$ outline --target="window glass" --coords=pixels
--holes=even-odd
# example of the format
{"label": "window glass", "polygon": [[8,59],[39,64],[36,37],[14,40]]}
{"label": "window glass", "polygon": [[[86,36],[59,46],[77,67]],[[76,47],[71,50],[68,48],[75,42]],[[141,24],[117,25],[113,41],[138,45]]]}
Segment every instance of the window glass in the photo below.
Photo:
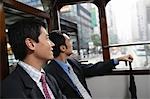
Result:
{"label": "window glass", "polygon": [[[88,63],[94,63],[100,60],[103,60],[102,53],[101,43],[100,36],[99,24],[98,11],[97,7],[93,4],[89,3],[82,3],[84,4],[69,5],[65,6],[60,9],[60,18],[66,20],[67,20],[76,24],[77,26],[77,34],[79,38],[79,45],[77,45],[77,42],[76,37],[72,37],[71,39],[73,39],[74,52],[78,52],[77,51],[76,47],[79,46],[80,48],[80,56],[79,56],[81,60],[88,60]],[[70,31],[70,30],[66,28],[66,31]],[[68,26],[71,27],[71,25]],[[66,25],[65,27],[67,27]]]}
{"label": "window glass", "polygon": [[41,2],[41,0],[15,0],[21,2],[30,6],[34,7],[43,11],[44,10],[43,6]]}
{"label": "window glass", "polygon": [[[132,67],[135,69],[150,69],[150,44],[148,45],[137,45],[133,46],[119,47],[114,47],[110,48],[110,54],[111,58],[116,58],[123,55],[130,54],[133,56],[134,60],[132,63]],[[129,67],[125,65],[125,62],[120,62],[120,64],[115,68],[120,69],[129,69]]]}
{"label": "window glass", "polygon": [[[126,53],[130,53],[134,58],[133,66],[136,68],[150,68],[150,48],[149,50],[150,44],[150,0],[112,0],[107,4],[106,8],[106,12],[107,22],[109,41],[109,45],[116,44],[127,44],[138,43],[140,44],[139,45],[130,46],[122,47],[114,47],[110,48],[110,52],[111,58],[119,56]],[[125,67],[125,64],[120,64],[120,68]],[[144,43],[146,44],[141,44],[139,43]]]}
{"label": "window glass", "polygon": [[116,0],[112,0],[107,4],[106,9],[107,21],[109,37],[109,44],[113,44],[128,43],[143,41],[150,41],[150,0]]}

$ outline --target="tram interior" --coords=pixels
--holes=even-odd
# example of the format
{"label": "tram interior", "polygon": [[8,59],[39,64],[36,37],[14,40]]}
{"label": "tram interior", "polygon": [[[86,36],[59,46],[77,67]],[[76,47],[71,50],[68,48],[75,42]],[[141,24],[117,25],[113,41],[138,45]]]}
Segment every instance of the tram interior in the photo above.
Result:
{"label": "tram interior", "polygon": [[[129,73],[123,73],[129,70],[129,67],[125,66],[125,63],[121,63],[121,65],[117,69],[113,70],[120,73],[109,74],[103,76],[99,76],[91,78],[87,78],[87,83],[91,92],[93,99],[130,99],[129,84],[130,79],[129,77]],[[132,45],[122,46],[118,48],[118,47],[113,46],[113,47],[109,49],[111,57],[112,58],[119,52],[125,54],[131,51],[124,51],[124,49],[127,49],[136,48],[136,59],[138,59],[142,61],[144,59],[143,63],[139,63],[139,64],[136,62],[131,65],[135,66],[135,70],[137,70],[137,74],[134,75],[137,89],[137,95],[138,99],[150,99],[150,73],[150,60],[150,45],[149,41],[146,41],[146,43],[139,43],[143,45],[138,45],[137,43]],[[73,28],[65,25],[65,23],[69,23],[71,21],[66,21],[64,17],[64,21],[62,18],[61,21],[61,28],[64,29],[68,30],[72,35],[71,37],[74,42],[76,42],[74,46],[75,47],[76,47],[74,51],[77,55],[76,56],[81,59],[82,62],[88,63],[92,62],[103,61],[103,51],[102,47],[97,47],[98,51],[99,54],[92,53],[92,50],[89,50],[90,53],[89,56],[83,52],[86,52],[86,48],[85,48],[81,46],[82,50],[81,51],[78,47],[77,49],[78,44],[77,40],[81,39],[76,37],[81,35],[77,33],[77,24],[79,23],[71,23],[75,26]],[[7,28],[9,28],[9,25],[13,23],[17,20],[22,18],[26,18],[30,17],[34,18],[45,19],[34,15],[30,14],[23,11],[20,11],[16,9],[12,8],[8,6],[4,6],[5,19],[6,29],[5,27],[6,37],[6,43],[7,41],[8,43],[7,34]],[[7,43],[8,62],[9,64],[9,73],[11,73],[15,68],[16,63],[18,62],[15,58],[11,50],[11,46]],[[144,48],[145,47],[144,45],[148,46],[149,47],[147,53],[146,52]],[[146,0],[147,4],[148,3],[150,9],[150,3]],[[150,12],[149,15],[149,23],[147,24],[150,24]],[[65,14],[61,13],[62,16],[65,16]],[[149,26],[148,30],[150,33],[150,28]],[[86,0],[90,3],[92,1]],[[139,73],[141,69],[142,73]],[[91,43],[91,49],[92,47],[93,43],[92,45]],[[79,53],[81,55],[78,57]],[[97,55],[101,55],[100,57]],[[144,64],[146,64],[145,66],[144,68]],[[146,69],[146,73],[144,72]],[[77,3],[78,0],[76,0]],[[64,1],[66,0],[61,0]],[[110,0],[105,0],[108,1]],[[96,55],[98,56],[93,56]],[[97,57],[99,58],[94,58]],[[138,60],[133,60],[136,61]]]}

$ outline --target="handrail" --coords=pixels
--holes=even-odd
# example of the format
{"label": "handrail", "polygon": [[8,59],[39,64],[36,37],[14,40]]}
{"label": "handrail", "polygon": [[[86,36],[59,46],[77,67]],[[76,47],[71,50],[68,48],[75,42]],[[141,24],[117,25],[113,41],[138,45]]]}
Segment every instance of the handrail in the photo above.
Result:
{"label": "handrail", "polygon": [[115,44],[104,46],[104,48],[116,47],[127,46],[139,45],[150,44],[150,41],[146,41],[142,42],[138,42],[130,43],[119,44]]}

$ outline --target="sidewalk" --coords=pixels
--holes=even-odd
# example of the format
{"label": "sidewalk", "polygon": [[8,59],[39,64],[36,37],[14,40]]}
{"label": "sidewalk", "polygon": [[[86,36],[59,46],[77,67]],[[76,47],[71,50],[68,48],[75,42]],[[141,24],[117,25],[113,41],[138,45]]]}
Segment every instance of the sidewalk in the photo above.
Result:
{"label": "sidewalk", "polygon": [[93,64],[99,61],[103,61],[102,54],[92,54],[91,56],[91,54],[87,56],[86,57],[81,59],[81,61],[88,61],[83,63],[87,64],[92,63],[93,63]]}

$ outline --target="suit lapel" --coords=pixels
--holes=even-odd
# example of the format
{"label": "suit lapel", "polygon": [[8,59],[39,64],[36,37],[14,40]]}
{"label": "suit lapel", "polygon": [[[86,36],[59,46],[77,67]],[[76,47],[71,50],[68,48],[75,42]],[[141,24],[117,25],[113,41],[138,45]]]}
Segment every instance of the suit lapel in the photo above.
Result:
{"label": "suit lapel", "polygon": [[34,81],[32,79],[24,69],[18,65],[17,67],[18,71],[18,75],[19,75],[23,83],[25,92],[28,98],[29,97],[30,97],[34,99],[40,98],[44,99],[44,97],[41,91]]}
{"label": "suit lapel", "polygon": [[57,72],[56,73],[66,81],[70,86],[74,88],[75,87],[71,80],[67,74],[59,65],[56,61],[53,61],[53,63],[55,66],[55,68]]}
{"label": "suit lapel", "polygon": [[74,60],[76,59],[71,58],[67,59],[67,60],[72,67],[79,80],[84,87],[88,92],[90,94],[91,96],[91,94],[88,88],[86,83],[85,78],[83,71],[81,67],[78,66],[82,65],[77,62],[79,61]]}
{"label": "suit lapel", "polygon": [[78,63],[76,63],[78,62],[73,59],[67,59],[68,62],[72,67],[74,71],[74,72],[77,76],[80,82],[82,83],[81,76],[82,78],[84,74],[83,73],[82,69],[80,68]]}
{"label": "suit lapel", "polygon": [[78,91],[76,87],[71,80],[65,71],[61,68],[57,62],[53,60],[52,63],[55,69],[55,71],[59,77],[63,78],[68,84],[69,85],[74,89],[77,91]]}
{"label": "suit lapel", "polygon": [[81,67],[80,68],[78,62],[73,59],[67,59],[68,62],[72,67],[77,76],[83,74]]}
{"label": "suit lapel", "polygon": [[54,96],[56,99],[57,95],[56,93],[57,91],[53,85],[51,79],[50,80],[46,74],[46,80],[48,85]]}

